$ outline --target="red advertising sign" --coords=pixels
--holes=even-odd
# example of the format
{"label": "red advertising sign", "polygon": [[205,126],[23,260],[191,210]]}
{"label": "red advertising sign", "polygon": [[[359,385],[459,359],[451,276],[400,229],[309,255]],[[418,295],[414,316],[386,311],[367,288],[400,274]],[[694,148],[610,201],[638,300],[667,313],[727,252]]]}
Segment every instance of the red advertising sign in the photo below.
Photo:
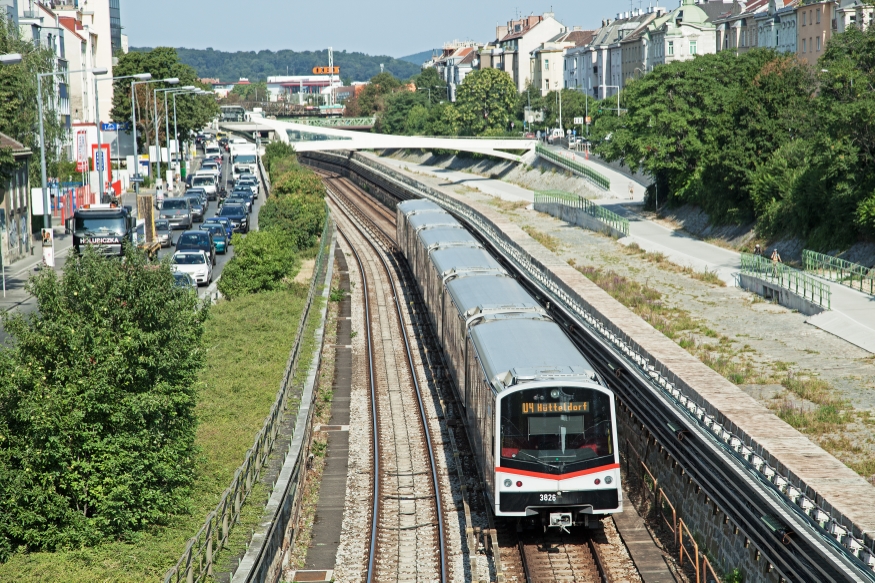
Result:
{"label": "red advertising sign", "polygon": [[77,172],[82,173],[87,171],[87,161],[88,157],[87,146],[87,130],[80,130],[76,132],[76,140],[75,144],[76,152]]}

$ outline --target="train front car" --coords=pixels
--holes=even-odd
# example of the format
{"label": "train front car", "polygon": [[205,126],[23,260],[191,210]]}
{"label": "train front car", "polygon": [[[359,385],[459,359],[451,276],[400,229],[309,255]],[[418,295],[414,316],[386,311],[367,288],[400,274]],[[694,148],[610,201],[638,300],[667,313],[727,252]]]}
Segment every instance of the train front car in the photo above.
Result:
{"label": "train front car", "polygon": [[614,396],[557,325],[551,321],[518,319],[487,320],[471,328],[471,338],[485,378],[489,380],[496,404],[490,410],[497,439],[492,440],[494,465],[493,502],[497,516],[518,517],[528,526],[565,529],[571,526],[594,526],[603,515],[622,511],[622,505]]}

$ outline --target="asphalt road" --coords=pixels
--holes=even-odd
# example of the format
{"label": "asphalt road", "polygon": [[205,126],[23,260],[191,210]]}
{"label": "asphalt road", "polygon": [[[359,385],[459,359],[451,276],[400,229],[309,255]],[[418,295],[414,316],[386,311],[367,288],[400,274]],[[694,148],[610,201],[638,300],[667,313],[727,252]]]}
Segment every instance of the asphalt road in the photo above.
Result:
{"label": "asphalt road", "polygon": [[[5,312],[31,313],[37,309],[36,301],[24,288],[28,279],[41,265],[41,249],[38,244],[33,256],[15,263],[6,269],[6,292],[0,298],[0,313]],[[55,250],[56,258],[56,271],[62,272],[72,247],[72,235],[59,234],[56,230]],[[233,245],[225,255],[217,254],[217,262],[213,272],[213,283],[220,277],[225,266],[233,256]],[[263,188],[254,203],[250,219],[251,228],[256,228],[258,223],[258,215],[264,200]],[[226,187],[230,173],[230,161],[226,153],[224,156],[222,180]],[[127,193],[122,196],[122,204],[137,207],[134,193]],[[214,217],[218,211],[218,201],[211,201],[204,218]],[[159,253],[159,260],[171,256],[175,250],[174,246],[162,249]],[[199,294],[203,299],[216,288],[212,286],[199,288]],[[9,339],[0,320],[0,344]],[[173,235],[174,245],[184,230],[174,230]],[[195,160],[195,168],[203,160],[202,156]],[[200,223],[195,223],[194,229],[200,228]]]}

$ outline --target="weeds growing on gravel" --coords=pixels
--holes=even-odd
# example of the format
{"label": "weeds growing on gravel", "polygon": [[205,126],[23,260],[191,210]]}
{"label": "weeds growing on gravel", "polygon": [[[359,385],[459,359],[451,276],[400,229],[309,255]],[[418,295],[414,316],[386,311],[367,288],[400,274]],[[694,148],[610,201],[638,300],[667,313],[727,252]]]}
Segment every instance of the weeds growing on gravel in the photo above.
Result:
{"label": "weeds growing on gravel", "polygon": [[537,230],[530,226],[527,225],[522,227],[524,231],[550,251],[557,253],[560,247],[560,242],[557,238]]}
{"label": "weeds growing on gravel", "polygon": [[711,271],[707,269],[701,272],[697,271],[691,266],[681,266],[674,263],[662,252],[648,252],[641,248],[638,244],[633,242],[623,248],[626,253],[640,257],[667,270],[686,275],[694,279],[719,287],[725,287],[726,285],[719,277],[715,271]]}

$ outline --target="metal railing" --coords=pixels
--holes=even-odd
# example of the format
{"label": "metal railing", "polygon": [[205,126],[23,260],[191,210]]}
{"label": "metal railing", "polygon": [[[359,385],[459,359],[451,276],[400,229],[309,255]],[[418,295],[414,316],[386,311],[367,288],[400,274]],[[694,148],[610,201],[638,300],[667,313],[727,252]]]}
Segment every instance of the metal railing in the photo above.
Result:
{"label": "metal railing", "polygon": [[389,185],[394,183],[406,192],[435,202],[462,218],[523,273],[546,290],[557,301],[574,314],[585,327],[611,347],[634,369],[639,370],[655,389],[668,400],[675,409],[697,420],[697,429],[714,437],[725,444],[725,452],[746,466],[769,491],[781,497],[785,504],[806,516],[832,535],[833,546],[862,561],[868,562],[875,553],[863,540],[851,535],[843,517],[835,518],[825,509],[827,503],[817,492],[797,478],[784,476],[770,461],[771,454],[699,395],[694,388],[651,354],[628,334],[614,324],[562,280],[556,279],[550,269],[505,235],[502,229],[476,210],[446,194],[363,155],[355,153],[321,152],[317,155],[354,171],[378,176]]}
{"label": "metal railing", "polygon": [[875,268],[870,268],[836,257],[804,249],[802,257],[805,271],[870,295],[875,295]]}
{"label": "metal railing", "polygon": [[282,423],[299,361],[304,333],[327,256],[333,234],[333,223],[326,204],[326,220],[305,307],[296,332],[295,342],[273,405],[261,429],[256,435],[253,446],[247,451],[242,465],[236,470],[231,484],[223,493],[217,506],[207,517],[202,527],[188,543],[180,559],[165,575],[163,583],[194,583],[203,581],[212,576],[215,556],[228,542],[230,532],[239,519],[241,510],[272,450]]}
{"label": "metal railing", "polygon": [[540,144],[536,145],[536,153],[541,156],[571,171],[581,175],[595,185],[605,190],[610,190],[610,180],[606,177],[596,171],[585,165],[581,164],[575,160],[566,158],[558,154],[552,150]]}
{"label": "metal railing", "polygon": [[335,117],[331,118],[327,117],[325,118],[306,118],[294,121],[294,123],[316,127],[373,127],[377,118],[373,117],[339,118]]}
{"label": "metal railing", "polygon": [[763,256],[747,253],[741,253],[741,274],[753,276],[786,289],[827,309],[831,309],[831,289],[829,284],[803,272],[795,269],[777,261],[773,261]]}
{"label": "metal railing", "polygon": [[608,226],[620,232],[625,236],[629,236],[629,220],[588,200],[577,195],[568,193],[561,191],[535,191],[534,196],[534,204],[549,203],[562,205],[583,210],[586,213],[604,223]]}

